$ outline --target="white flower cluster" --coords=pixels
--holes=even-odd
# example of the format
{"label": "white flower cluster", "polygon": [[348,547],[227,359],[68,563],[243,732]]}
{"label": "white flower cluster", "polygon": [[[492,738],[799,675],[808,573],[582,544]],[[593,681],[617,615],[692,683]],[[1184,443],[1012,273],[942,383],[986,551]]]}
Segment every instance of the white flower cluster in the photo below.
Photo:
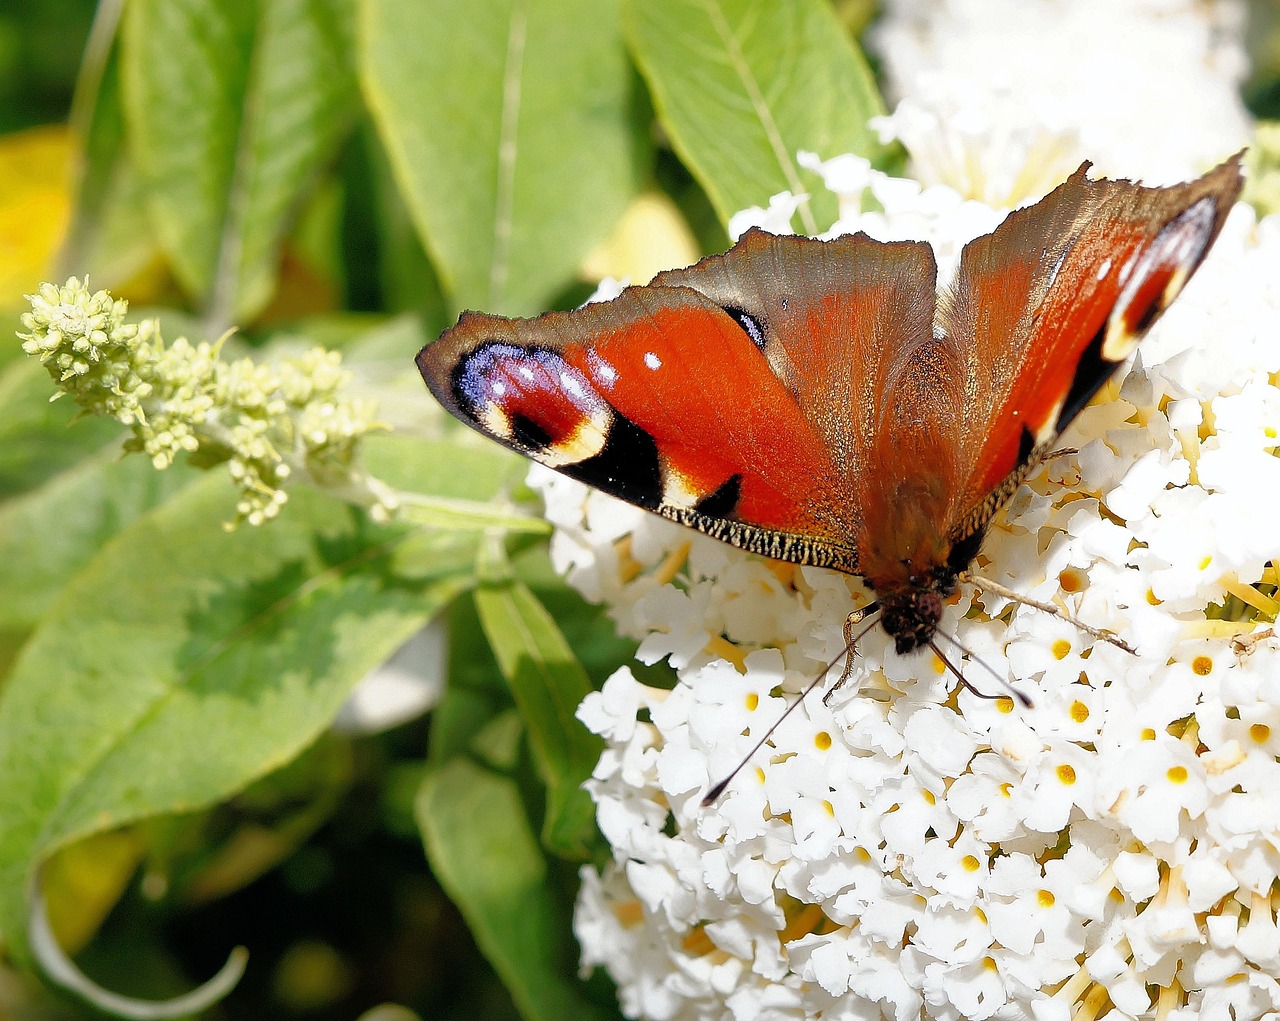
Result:
{"label": "white flower cluster", "polygon": [[899,101],[892,116],[878,123],[883,137],[900,139],[911,153],[913,174],[926,184],[949,183],[967,196],[1005,207],[1044,193],[1088,157],[1105,176],[1140,177],[1152,185],[1190,178],[1248,141],[1251,127],[1238,90],[1248,70],[1243,41],[1246,12],[1241,0],[888,0],[871,40],[883,59],[891,97]]}
{"label": "white flower cluster", "polygon": [[[1062,441],[1080,452],[1053,458],[1027,482],[992,528],[978,562],[983,574],[1125,637],[1137,656],[1093,640],[1059,617],[964,590],[945,614],[941,629],[972,652],[962,669],[978,688],[997,688],[988,671],[1011,679],[1036,702],[1030,711],[961,690],[932,654],[898,658],[878,628],[863,638],[851,683],[827,704],[811,695],[711,808],[698,804],[841,647],[844,616],[870,598],[856,578],[762,561],[535,468],[554,524],[553,559],[579,591],[608,604],[620,630],[641,640],[641,660],[669,659],[681,681],[672,692],[640,685],[625,667],[582,704],[579,717],[608,743],[589,786],[615,861],[601,873],[586,867],[575,923],[586,970],[602,965],[617,982],[625,1014],[652,1019],[949,1018],[1259,1018],[1280,1008],[1280,641],[1273,637],[1280,545],[1280,337],[1280,216],[1257,223],[1244,205],[1234,211],[1207,262],[1141,348],[1133,370],[1082,414]],[[849,197],[866,182],[885,209],[842,222],[841,229],[932,240],[943,264],[1001,216],[946,189],[887,179],[843,159],[822,167],[830,186]]]}

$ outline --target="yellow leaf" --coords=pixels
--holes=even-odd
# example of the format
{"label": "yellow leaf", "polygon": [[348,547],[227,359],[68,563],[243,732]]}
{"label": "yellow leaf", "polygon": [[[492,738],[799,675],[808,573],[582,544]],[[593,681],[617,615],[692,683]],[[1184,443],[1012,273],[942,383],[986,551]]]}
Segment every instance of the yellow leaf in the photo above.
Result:
{"label": "yellow leaf", "polygon": [[700,256],[696,241],[678,209],[668,197],[661,193],[649,192],[638,196],[627,209],[613,235],[589,254],[582,268],[583,274],[588,280],[597,281],[607,276],[627,280],[633,284],[645,284],[657,273],[666,269],[685,266],[696,261]]}
{"label": "yellow leaf", "polygon": [[146,848],[133,830],[118,830],[96,834],[62,849],[45,864],[41,874],[41,883],[51,924],[62,948],[72,955],[87,943],[123,893],[135,872]]}
{"label": "yellow leaf", "polygon": [[70,210],[69,165],[72,141],[65,125],[49,125],[0,136],[0,309],[15,309],[23,306],[22,294],[33,292],[50,270],[54,256],[67,228]]}

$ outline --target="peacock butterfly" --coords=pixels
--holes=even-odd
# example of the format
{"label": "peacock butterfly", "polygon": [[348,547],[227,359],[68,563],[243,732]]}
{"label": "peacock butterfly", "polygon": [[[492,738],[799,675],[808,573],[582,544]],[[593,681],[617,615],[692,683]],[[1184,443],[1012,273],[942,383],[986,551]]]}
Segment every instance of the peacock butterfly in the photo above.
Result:
{"label": "peacock butterfly", "polygon": [[937,293],[935,255],[927,242],[880,242],[860,233],[826,241],[750,230],[728,251],[630,288],[613,300],[524,320],[467,312],[416,360],[432,394],[459,420],[514,450],[596,488],[738,547],[773,558],[861,575],[876,593],[881,625],[904,654],[931,643],[946,599],[977,552],[993,516],[1181,290],[1218,235],[1242,185],[1239,154],[1197,180],[1165,188],[1085,177],[1088,163],[1038,203],[1012,212],[995,230],[965,245],[954,281]]}

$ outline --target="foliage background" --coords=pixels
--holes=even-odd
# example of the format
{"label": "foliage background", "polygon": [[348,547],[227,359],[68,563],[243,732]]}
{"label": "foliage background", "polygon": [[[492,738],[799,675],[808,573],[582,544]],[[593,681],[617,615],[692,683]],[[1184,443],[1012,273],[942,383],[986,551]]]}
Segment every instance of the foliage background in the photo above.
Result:
{"label": "foliage background", "polygon": [[[208,977],[237,942],[250,947],[249,973],[211,1016],[351,1018],[388,1003],[425,1017],[615,1017],[618,1009],[604,979],[579,980],[569,923],[578,864],[606,854],[580,786],[599,749],[572,717],[577,700],[631,653],[600,612],[569,592],[551,572],[516,458],[445,421],[412,369],[412,355],[467,307],[518,316],[578,304],[605,274],[637,280],[727,245],[727,217],[782,190],[815,190],[800,227],[817,231],[834,218],[834,201],[795,161],[796,150],[861,153],[888,169],[901,155],[881,148],[865,124],[883,105],[856,41],[876,12],[870,3],[820,0],[422,0],[127,0],[24,0],[0,10],[0,316],[9,331],[38,281],[79,273],[161,319],[166,337],[215,338],[234,325],[233,350],[267,360],[310,342],[338,348],[392,430],[366,443],[365,463],[415,511],[384,525],[327,493],[296,489],[276,523],[226,532],[234,499],[222,475],[120,457],[121,431],[109,421],[78,421],[15,342],[0,346],[0,915],[9,966],[0,976],[0,1013],[77,1017],[91,1009],[40,984],[27,939],[31,881],[37,870],[59,940],[99,985],[138,997],[170,997]],[[444,693],[430,713],[373,734],[331,727],[350,690],[427,624],[449,640]],[[1275,72],[1260,58],[1251,98],[1261,116],[1280,108]]]}

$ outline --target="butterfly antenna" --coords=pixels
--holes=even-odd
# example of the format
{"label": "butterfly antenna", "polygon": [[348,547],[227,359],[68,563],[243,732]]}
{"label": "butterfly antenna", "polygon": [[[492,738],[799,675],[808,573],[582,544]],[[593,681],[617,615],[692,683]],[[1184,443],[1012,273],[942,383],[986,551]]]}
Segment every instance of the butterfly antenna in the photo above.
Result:
{"label": "butterfly antenna", "polygon": [[970,583],[981,591],[987,591],[1015,602],[1035,608],[1065,620],[1081,631],[1095,638],[1109,643],[1132,655],[1137,655],[1137,651],[1122,639],[1110,632],[1087,624],[1054,604],[1027,597],[993,580],[968,572],[964,572],[958,577],[961,581]]}
{"label": "butterfly antenna", "polygon": [[875,616],[855,637],[851,630],[869,614],[879,609],[875,602],[849,615],[844,625],[845,645],[841,652],[828,663],[787,707],[730,773],[708,790],[701,801],[701,807],[708,807],[717,800],[734,778],[760,750],[785,720],[825,678],[831,669],[843,659],[845,666],[835,688],[843,684],[851,672],[854,652],[857,642],[875,622]]}
{"label": "butterfly antenna", "polygon": [[[1003,677],[987,662],[967,648],[952,636],[938,632],[939,637],[944,638],[972,662],[976,662],[990,674],[1011,698],[1015,699],[1025,710],[1035,708],[1032,699]],[[931,640],[930,647],[944,664],[960,681],[969,691],[977,697],[989,700],[994,700],[1004,696],[980,691],[962,675]]]}
{"label": "butterfly antenna", "polygon": [[821,671],[786,708],[729,774],[708,790],[701,802],[702,807],[707,807],[717,799],[732,780],[763,746],[785,720],[823,680],[828,672],[847,655],[847,648],[830,661]]}

